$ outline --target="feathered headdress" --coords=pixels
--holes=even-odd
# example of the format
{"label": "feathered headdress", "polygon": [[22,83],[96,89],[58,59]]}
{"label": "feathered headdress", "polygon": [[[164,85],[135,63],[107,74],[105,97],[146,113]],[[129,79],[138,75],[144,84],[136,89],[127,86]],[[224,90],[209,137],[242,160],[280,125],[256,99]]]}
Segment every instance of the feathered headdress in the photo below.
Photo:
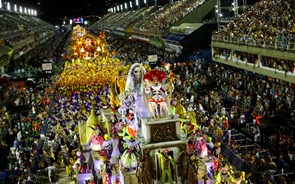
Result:
{"label": "feathered headdress", "polygon": [[148,72],[144,75],[144,80],[146,80],[146,79],[150,81],[152,81],[156,78],[159,82],[162,82],[166,77],[166,73],[160,70],[152,70]]}

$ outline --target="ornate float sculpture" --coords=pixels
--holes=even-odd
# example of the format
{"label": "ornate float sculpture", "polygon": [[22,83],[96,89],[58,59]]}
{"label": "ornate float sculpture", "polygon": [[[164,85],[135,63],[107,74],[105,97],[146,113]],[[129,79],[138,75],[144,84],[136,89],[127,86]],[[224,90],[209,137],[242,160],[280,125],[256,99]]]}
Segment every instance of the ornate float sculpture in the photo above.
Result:
{"label": "ornate float sculpture", "polygon": [[169,116],[169,110],[167,102],[166,93],[166,89],[164,89],[164,85],[161,85],[165,78],[166,80],[166,75],[163,71],[157,70],[151,70],[144,75],[144,79],[147,85],[145,89],[145,93],[149,95],[149,108],[151,115],[154,119],[158,118],[167,117]]}

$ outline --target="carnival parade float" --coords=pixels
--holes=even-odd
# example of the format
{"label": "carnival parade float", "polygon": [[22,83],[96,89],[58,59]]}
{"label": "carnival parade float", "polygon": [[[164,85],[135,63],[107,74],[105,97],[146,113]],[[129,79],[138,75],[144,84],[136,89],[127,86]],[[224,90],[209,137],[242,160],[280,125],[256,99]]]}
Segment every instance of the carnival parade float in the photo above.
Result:
{"label": "carnival parade float", "polygon": [[131,65],[124,65],[122,61],[114,57],[113,52],[108,50],[105,33],[101,33],[97,36],[89,35],[82,27],[74,27],[71,43],[66,56],[68,60],[65,64],[62,72],[56,82],[56,102],[52,109],[52,113],[49,119],[51,125],[55,126],[55,131],[52,132],[51,141],[58,137],[67,142],[67,138],[77,140],[78,145],[65,145],[66,149],[70,149],[74,156],[71,165],[75,173],[74,178],[79,184],[88,181],[94,181],[106,184],[155,183],[197,183],[204,180],[208,180],[207,175],[213,179],[213,171],[219,158],[218,151],[220,144],[214,144],[211,138],[206,136],[206,131],[202,130],[200,124],[197,113],[203,114],[202,108],[197,109],[193,106],[194,98],[189,103],[188,108],[184,107],[180,95],[174,91],[174,85],[180,80],[170,69],[169,65],[157,67],[153,69],[141,63],[135,63]]}

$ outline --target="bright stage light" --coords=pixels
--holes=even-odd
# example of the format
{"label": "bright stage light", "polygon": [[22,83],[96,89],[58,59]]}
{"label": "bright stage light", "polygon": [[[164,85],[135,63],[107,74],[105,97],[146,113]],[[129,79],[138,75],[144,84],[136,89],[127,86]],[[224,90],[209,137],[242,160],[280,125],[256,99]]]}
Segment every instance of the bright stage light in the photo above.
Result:
{"label": "bright stage light", "polygon": [[7,10],[10,11],[11,7],[10,8],[10,4],[11,3],[7,2]]}
{"label": "bright stage light", "polygon": [[130,2],[129,5],[130,3],[130,8],[132,8],[133,7],[132,2],[131,0]]}

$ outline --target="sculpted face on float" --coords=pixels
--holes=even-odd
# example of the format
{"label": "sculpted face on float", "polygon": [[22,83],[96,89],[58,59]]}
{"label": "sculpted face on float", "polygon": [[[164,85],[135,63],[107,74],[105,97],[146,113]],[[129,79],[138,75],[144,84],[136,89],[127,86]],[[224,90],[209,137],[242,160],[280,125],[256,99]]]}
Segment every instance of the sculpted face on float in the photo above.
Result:
{"label": "sculpted face on float", "polygon": [[135,67],[133,73],[134,76],[136,80],[140,80],[142,75],[142,72],[140,67],[138,66],[139,67]]}

